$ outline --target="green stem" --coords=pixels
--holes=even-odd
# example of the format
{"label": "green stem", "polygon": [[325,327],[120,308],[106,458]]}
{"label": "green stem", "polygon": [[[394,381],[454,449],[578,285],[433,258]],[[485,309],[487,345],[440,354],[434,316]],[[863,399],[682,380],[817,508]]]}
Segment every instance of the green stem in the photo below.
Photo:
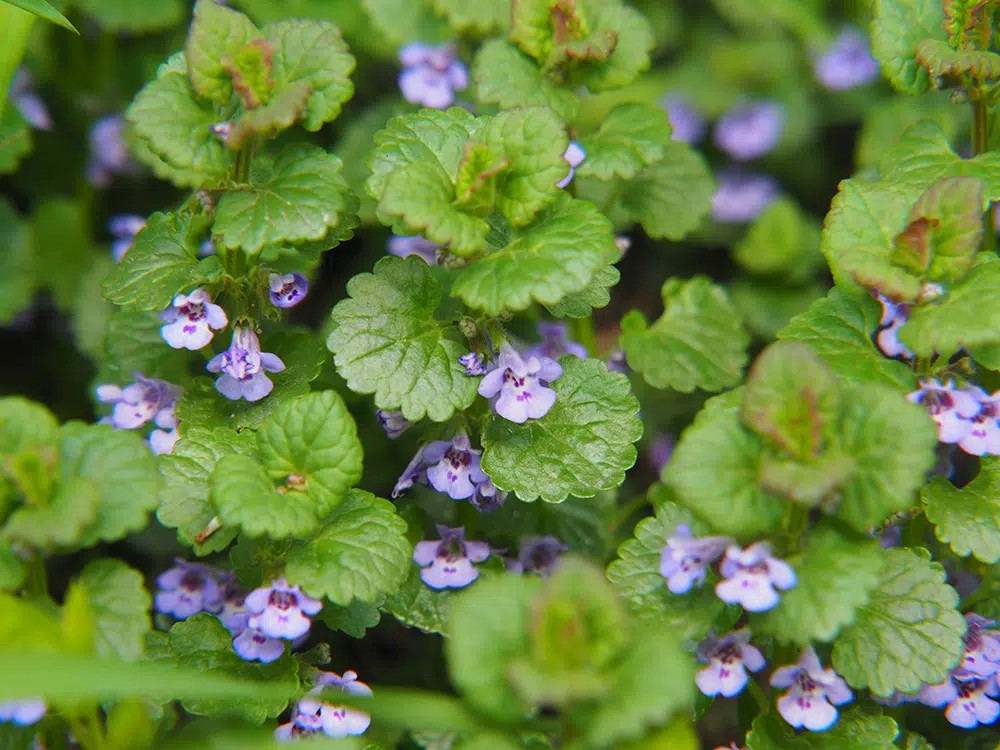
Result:
{"label": "green stem", "polygon": [[27,573],[24,586],[25,593],[31,596],[44,597],[48,596],[47,574],[44,557],[36,551],[32,556],[28,564]]}
{"label": "green stem", "polygon": [[748,683],[749,692],[756,702],[761,713],[769,711],[771,703],[770,699],[764,692],[757,681],[751,678]]}

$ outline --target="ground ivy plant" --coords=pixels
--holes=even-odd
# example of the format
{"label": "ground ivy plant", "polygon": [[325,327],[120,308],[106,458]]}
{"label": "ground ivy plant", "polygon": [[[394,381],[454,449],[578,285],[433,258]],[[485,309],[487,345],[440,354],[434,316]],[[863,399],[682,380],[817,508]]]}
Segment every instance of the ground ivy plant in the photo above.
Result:
{"label": "ground ivy plant", "polygon": [[0,747],[21,749],[268,748],[295,741],[348,750],[521,750],[994,748],[1000,717],[1000,273],[993,205],[1000,200],[998,4],[995,0],[876,0],[875,4],[728,0],[703,4],[610,0],[149,1],[0,1],[0,259],[0,342],[10,363],[0,404]]}

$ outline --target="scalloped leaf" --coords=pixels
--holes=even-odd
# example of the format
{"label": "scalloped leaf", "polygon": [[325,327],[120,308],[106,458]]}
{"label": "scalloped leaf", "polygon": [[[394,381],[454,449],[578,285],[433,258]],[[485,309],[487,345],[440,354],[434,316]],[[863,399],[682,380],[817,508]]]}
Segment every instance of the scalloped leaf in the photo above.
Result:
{"label": "scalloped leaf", "polygon": [[980,461],[980,471],[974,480],[958,489],[942,476],[934,477],[920,493],[928,520],[934,525],[936,535],[940,541],[947,543],[956,554],[962,556],[972,555],[989,566],[1000,560],[1000,460],[984,456]]}

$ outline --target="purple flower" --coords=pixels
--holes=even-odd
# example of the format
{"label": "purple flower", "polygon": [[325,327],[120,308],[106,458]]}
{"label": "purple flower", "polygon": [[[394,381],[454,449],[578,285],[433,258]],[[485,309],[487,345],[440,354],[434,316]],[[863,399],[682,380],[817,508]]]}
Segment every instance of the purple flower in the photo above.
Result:
{"label": "purple flower", "polygon": [[875,293],[876,298],[881,303],[883,310],[880,322],[881,328],[877,334],[876,341],[880,350],[888,357],[901,357],[912,359],[915,354],[899,341],[898,334],[901,327],[907,322],[909,313],[909,305],[905,303],[895,303],[880,294]]}
{"label": "purple flower", "polygon": [[575,176],[575,169],[583,162],[586,157],[586,153],[577,141],[570,141],[568,146],[563,155],[564,160],[569,164],[569,171],[566,177],[557,182],[557,187],[564,188],[568,186]]}
{"label": "purple flower", "polygon": [[968,419],[968,432],[958,443],[959,447],[967,453],[977,456],[982,456],[987,454],[1000,455],[1000,391],[996,391],[992,396],[980,388],[972,387],[965,391],[978,401],[980,406],[979,411],[972,417]]}
{"label": "purple flower", "polygon": [[104,116],[95,122],[90,131],[90,145],[91,153],[87,168],[87,180],[97,188],[107,187],[116,174],[128,175],[138,173],[137,165],[130,159],[127,146],[123,137],[125,125],[124,117],[119,114]]}
{"label": "purple flower", "polygon": [[619,349],[610,353],[606,363],[609,371],[614,372],[619,372],[627,374],[630,370],[623,350]]}
{"label": "purple flower", "polygon": [[372,696],[372,690],[366,683],[357,680],[357,673],[346,670],[342,676],[336,673],[319,671],[314,678],[315,688],[308,693],[299,703],[296,710],[296,722],[300,713],[305,716],[305,726],[309,726],[318,718],[320,727],[327,736],[338,738],[362,735],[372,722],[370,716],[363,711],[333,704],[319,698],[320,693],[326,688],[335,688],[346,694],[356,696]]}
{"label": "purple flower", "polygon": [[283,275],[273,273],[269,274],[269,298],[272,304],[280,308],[290,308],[301,302],[308,293],[308,283],[305,277],[301,274],[293,272]]}
{"label": "purple flower", "polygon": [[172,454],[174,448],[180,437],[178,430],[176,428],[169,431],[161,429],[155,429],[151,431],[148,437],[148,441],[151,450],[154,455],[161,455]]}
{"label": "purple flower", "polygon": [[155,610],[182,620],[203,611],[214,613],[218,612],[222,606],[222,591],[218,581],[218,574],[215,570],[204,565],[177,559],[174,567],[167,570],[156,579],[159,590],[155,597]]}
{"label": "purple flower", "polygon": [[936,379],[920,383],[920,389],[906,395],[909,401],[924,406],[938,427],[938,442],[950,444],[959,442],[966,438],[971,429],[970,419],[979,413],[981,405],[974,395],[965,390],[956,389],[951,381],[942,386]]}
{"label": "purple flower", "polygon": [[459,363],[463,365],[465,369],[465,374],[469,376],[480,376],[485,374],[488,370],[487,364],[481,354],[477,352],[470,352],[458,358]]}
{"label": "purple flower", "polygon": [[474,493],[469,499],[470,504],[481,513],[493,512],[503,506],[508,496],[508,492],[499,490],[494,484],[491,479],[487,479],[477,484]]}
{"label": "purple flower", "polygon": [[555,360],[564,355],[572,355],[585,360],[588,356],[588,352],[582,344],[568,339],[566,323],[541,321],[536,324],[536,328],[543,341],[524,350],[524,356],[533,356]]}
{"label": "purple flower", "polygon": [[660,572],[667,581],[667,588],[675,594],[687,593],[694,585],[700,586],[704,581],[707,565],[718,559],[732,540],[727,537],[714,536],[694,538],[687,524],[679,524],[674,532],[668,539],[662,551]]}
{"label": "purple flower", "polygon": [[479,572],[472,563],[485,561],[491,553],[488,543],[477,541],[464,541],[464,527],[453,528],[437,525],[440,541],[421,541],[416,544],[412,559],[423,568],[419,576],[427,586],[436,590],[448,588],[463,588],[478,578]]}
{"label": "purple flower", "polygon": [[108,420],[116,429],[137,429],[152,420],[158,427],[169,430],[175,428],[178,423],[174,410],[181,393],[180,388],[164,381],[145,377],[138,373],[133,373],[137,381],[123,388],[109,383],[97,387],[96,392],[98,400],[104,403],[114,404],[114,409]]}
{"label": "purple flower", "polygon": [[791,688],[778,701],[778,710],[782,717],[794,728],[821,731],[828,729],[837,721],[839,711],[834,707],[852,701],[853,696],[845,681],[832,669],[823,669],[815,652],[811,646],[803,649],[797,664],[780,668],[773,673],[770,679],[771,686]]}
{"label": "purple flower", "polygon": [[722,223],[746,223],[755,219],[778,197],[780,189],[778,183],[772,176],[728,170],[716,175],[717,187],[712,199],[712,216],[715,221]]}
{"label": "purple flower", "polygon": [[428,481],[438,491],[447,493],[451,498],[457,500],[468,499],[474,492],[476,485],[488,479],[480,467],[481,450],[472,449],[467,433],[460,431],[450,441],[434,441],[423,450],[423,457],[428,466],[426,472]]}
{"label": "purple flower", "polygon": [[248,626],[237,634],[232,643],[235,652],[246,661],[259,661],[263,663],[270,663],[280,658],[284,652],[284,642],[280,639],[270,637],[255,627]]}
{"label": "purple flower", "polygon": [[0,722],[12,722],[20,726],[28,726],[37,723],[45,714],[47,710],[46,704],[39,698],[0,702]]}
{"label": "purple flower", "polygon": [[797,581],[795,572],[787,563],[771,556],[771,546],[765,542],[759,542],[742,549],[734,544],[727,548],[720,570],[725,579],[715,586],[716,595],[726,603],[739,604],[748,612],[759,612],[769,610],[778,604],[779,597],[775,589],[787,590],[795,586]]}
{"label": "purple flower", "polygon": [[996,625],[995,621],[970,612],[965,615],[967,629],[964,639],[965,648],[961,665],[951,673],[955,680],[962,681],[991,678],[1000,673],[1000,632],[990,627]]}
{"label": "purple flower", "polygon": [[944,682],[937,685],[922,687],[918,693],[920,702],[932,708],[946,707],[945,716],[950,723],[961,728],[971,729],[981,724],[986,725],[994,723],[1000,716],[1000,704],[990,698],[1000,697],[1000,687],[995,679],[958,681],[952,675]]}
{"label": "purple flower", "polygon": [[398,479],[392,491],[391,495],[393,499],[397,498],[418,483],[426,485],[428,480],[426,474],[427,464],[424,458],[424,445],[416,453]]}
{"label": "purple flower", "polygon": [[134,244],[136,235],[146,226],[146,218],[132,214],[120,214],[109,218],[108,228],[113,237],[111,245],[111,253],[116,262],[121,260]]}
{"label": "purple flower", "polygon": [[388,240],[388,254],[403,258],[413,255],[421,258],[430,265],[435,265],[437,261],[438,250],[443,246],[434,243],[419,235],[409,236],[394,236]]}
{"label": "purple flower", "polygon": [[706,130],[706,123],[704,117],[682,96],[671,94],[661,100],[661,106],[666,110],[672,131],[672,139],[683,143],[694,144],[701,140]]}
{"label": "purple flower", "polygon": [[416,43],[404,46],[399,52],[399,59],[404,68],[399,77],[398,82],[404,98],[409,102],[431,108],[444,109],[452,105],[455,100],[455,92],[466,89],[469,84],[467,68],[456,59],[456,51],[453,43],[436,47],[424,44]]}
{"label": "purple flower", "polygon": [[236,581],[234,576],[230,575],[223,580],[222,587],[222,601],[221,608],[218,613],[218,618],[234,637],[247,628],[250,615],[246,608],[245,601],[248,592]]}
{"label": "purple flower", "polygon": [[864,34],[854,29],[847,28],[842,31],[827,50],[816,58],[814,65],[814,71],[817,81],[826,88],[833,91],[841,91],[869,84],[879,77],[879,65],[872,55],[868,39]]}
{"label": "purple flower", "polygon": [[222,395],[231,400],[245,399],[250,402],[257,401],[267,396],[273,390],[273,383],[264,372],[282,372],[285,368],[284,363],[273,353],[261,352],[259,341],[252,328],[242,328],[238,326],[234,328],[232,341],[228,350],[215,356],[207,363],[206,368],[209,372],[222,373],[215,383],[216,388]]}
{"label": "purple flower", "polygon": [[653,439],[647,449],[646,455],[656,472],[660,474],[665,466],[670,460],[675,447],[676,442],[670,435],[658,434]]}
{"label": "purple flower", "polygon": [[159,314],[164,324],[161,328],[161,335],[172,348],[194,350],[200,349],[210,343],[213,337],[212,330],[220,330],[228,324],[228,319],[222,308],[212,303],[209,295],[203,288],[198,288],[188,295],[180,294],[173,298],[171,307]]}
{"label": "purple flower", "polygon": [[738,161],[748,161],[765,155],[778,145],[783,131],[785,115],[783,106],[779,102],[768,100],[762,100],[741,105],[727,112],[716,124],[713,135],[716,144],[732,158]]}
{"label": "purple flower", "polygon": [[308,633],[311,623],[309,616],[316,615],[322,608],[322,603],[302,592],[299,586],[290,586],[283,577],[279,577],[268,586],[256,589],[246,596],[244,604],[250,616],[248,623],[249,629],[257,629],[267,637],[293,640]]}
{"label": "purple flower", "polygon": [[376,414],[376,419],[385,432],[387,437],[391,439],[397,438],[401,435],[414,424],[405,418],[402,412],[397,410],[378,410]]}
{"label": "purple flower", "polygon": [[556,392],[545,385],[561,377],[562,369],[558,363],[546,357],[538,358],[531,356],[525,362],[519,353],[505,342],[500,351],[497,367],[484,376],[478,387],[479,394],[487,398],[498,397],[494,405],[496,412],[502,417],[516,423],[524,423],[527,419],[543,417],[556,401]]}
{"label": "purple flower", "polygon": [[748,680],[747,670],[754,672],[761,670],[765,665],[764,657],[758,649],[750,644],[750,631],[742,629],[727,634],[719,638],[709,637],[700,643],[696,651],[699,661],[709,665],[697,673],[696,682],[699,689],[707,696],[721,695],[728,698],[739,694],[744,688]]}
{"label": "purple flower", "polygon": [[557,569],[561,561],[560,555],[568,550],[567,546],[554,536],[529,536],[521,540],[518,558],[507,563],[506,568],[509,572],[520,573],[533,573],[546,578]]}
{"label": "purple flower", "polygon": [[16,70],[10,86],[8,98],[28,124],[36,130],[50,131],[53,125],[47,106],[35,91],[33,78],[26,68],[21,67]]}

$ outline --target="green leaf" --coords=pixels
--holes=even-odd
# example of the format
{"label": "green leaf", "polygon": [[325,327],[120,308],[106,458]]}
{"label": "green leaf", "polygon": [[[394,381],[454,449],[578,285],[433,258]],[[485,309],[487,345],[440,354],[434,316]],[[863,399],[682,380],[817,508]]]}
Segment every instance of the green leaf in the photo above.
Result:
{"label": "green leaf", "polygon": [[234,52],[226,53],[223,59],[225,70],[231,75],[233,88],[238,95],[244,107],[248,110],[255,109],[267,104],[274,92],[274,82],[272,76],[272,61],[274,53],[274,46],[266,40],[257,38],[245,43]]}
{"label": "green leaf", "polygon": [[824,450],[840,408],[840,393],[836,376],[806,345],[796,342],[778,342],[767,347],[757,358],[748,375],[745,387],[741,416],[743,423],[798,461],[807,461],[816,457]]}
{"label": "green leaf", "polygon": [[211,127],[219,122],[219,115],[212,103],[198,101],[189,81],[184,56],[179,53],[159,67],[157,77],[140,91],[126,112],[126,118],[134,127],[135,134],[164,165],[171,180],[181,186],[200,187],[203,182],[219,180],[229,175],[232,170],[234,156],[212,132]]}
{"label": "green leaf", "polygon": [[324,526],[308,539],[294,544],[288,553],[285,571],[287,577],[315,596],[324,596],[336,604],[345,607],[355,600],[366,603],[376,602],[397,591],[411,568],[412,547],[406,537],[407,526],[391,503],[362,490],[351,490],[346,499],[325,522]]}
{"label": "green leaf", "polygon": [[82,479],[70,478],[56,488],[51,497],[44,499],[45,505],[24,504],[12,512],[2,530],[2,537],[9,542],[13,540],[43,549],[68,548],[78,543],[96,518],[101,501],[101,493],[93,482]]}
{"label": "green leaf", "polygon": [[139,6],[130,0],[74,0],[74,5],[86,13],[96,18],[102,27],[109,32],[149,32],[176,26],[185,18],[185,4],[179,0],[159,0],[143,3]]}
{"label": "green leaf", "polygon": [[589,285],[582,291],[566,295],[563,299],[556,303],[545,306],[554,317],[584,318],[589,317],[595,309],[606,307],[610,301],[610,287],[616,285],[620,279],[620,273],[614,265],[608,265],[595,271],[594,275]]}
{"label": "green leaf", "polygon": [[444,19],[435,15],[430,3],[420,0],[416,2],[412,0],[362,0],[361,4],[367,14],[369,20],[379,37],[384,38],[394,48],[415,40],[434,43],[440,43],[454,39],[454,33]]}
{"label": "green leaf", "polygon": [[900,331],[900,340],[920,357],[926,357],[938,353],[949,355],[963,348],[973,349],[1000,344],[1000,308],[985,301],[996,299],[1000,291],[1000,260],[984,255],[966,278],[951,288],[940,301],[914,308],[907,322]]}
{"label": "green leaf", "polygon": [[650,237],[679,241],[699,227],[710,212],[712,196],[715,190],[715,182],[702,156],[687,144],[672,141],[664,147],[664,157],[654,165],[639,172],[637,176],[627,182],[612,181],[609,187],[593,181],[580,181],[579,197],[593,201],[603,208],[619,223],[626,225],[638,221]]}
{"label": "green leaf", "polygon": [[618,557],[608,566],[607,576],[627,603],[633,613],[642,618],[666,626],[686,639],[698,640],[715,624],[726,608],[724,603],[716,597],[712,586],[708,583],[684,595],[678,595],[670,592],[660,571],[662,553],[668,537],[673,534],[680,523],[687,524],[696,535],[703,535],[706,529],[687,512],[670,502],[658,507],[655,517],[644,518],[636,525],[633,538],[623,543],[618,550]]}
{"label": "green leaf", "polygon": [[0,260],[6,272],[0,278],[0,324],[8,324],[15,316],[29,305],[37,290],[38,284],[37,258],[34,254],[27,225],[21,222],[18,215],[6,200],[0,198]]}
{"label": "green leaf", "polygon": [[85,479],[92,483],[100,493],[101,499],[96,518],[84,533],[81,544],[88,547],[99,541],[114,541],[145,526],[148,513],[156,508],[161,482],[155,460],[148,447],[136,433],[114,429],[108,425],[86,425],[75,421],[62,425],[59,452],[59,481],[67,482],[74,478]]}
{"label": "green leaf", "polygon": [[754,633],[771,636],[780,641],[805,646],[815,641],[830,641],[845,627],[854,622],[856,610],[870,601],[872,591],[879,582],[883,567],[882,551],[877,540],[844,532],[835,525],[823,521],[809,536],[805,550],[798,555],[786,559],[796,571],[797,582],[794,588],[782,594],[780,605],[772,611],[755,616],[750,623]]}
{"label": "green leaf", "polygon": [[836,724],[822,732],[797,732],[776,711],[772,710],[756,718],[746,738],[747,750],[845,750],[891,750],[894,746],[893,741],[900,731],[896,723],[891,717],[869,714],[862,709],[852,707],[842,712]]}
{"label": "green leaf", "polygon": [[7,106],[0,115],[0,175],[11,174],[17,170],[21,161],[32,152],[33,139],[31,128],[14,106]]}
{"label": "green leaf", "polygon": [[9,592],[15,592],[20,589],[26,577],[27,573],[25,562],[12,546],[3,544],[0,548],[0,591]]}
{"label": "green leaf", "polygon": [[616,175],[625,179],[633,179],[643,168],[652,166],[663,158],[671,141],[671,133],[665,110],[660,107],[639,103],[624,103],[613,108],[602,121],[599,129],[593,134],[583,137],[580,142],[586,153],[586,158],[577,171],[582,176],[592,176],[602,180],[607,180]]}
{"label": "green leaf", "polygon": [[96,629],[96,653],[101,656],[115,656],[127,661],[134,661],[143,656],[145,636],[152,626],[149,614],[152,600],[144,585],[142,575],[119,560],[109,559],[99,559],[86,564],[76,583],[84,588]]}
{"label": "green leaf", "polygon": [[592,92],[609,91],[626,86],[649,67],[650,59],[649,54],[654,46],[653,34],[648,21],[640,12],[618,0],[583,0],[579,3],[584,7],[592,35],[607,30],[615,41],[612,53],[606,62],[585,61],[581,67],[581,80]]}
{"label": "green leaf", "polygon": [[263,467],[253,458],[236,454],[228,454],[221,457],[213,470],[210,481],[210,500],[217,509],[223,524],[238,526],[248,535],[254,537],[266,535],[273,539],[307,535],[315,529],[319,522],[316,504],[312,496],[294,489],[284,494],[279,493]]}
{"label": "green leaf", "polygon": [[155,312],[142,312],[113,307],[109,315],[104,332],[103,343],[104,358],[101,377],[106,382],[128,383],[134,379],[133,372],[140,372],[149,377],[161,378],[171,382],[178,382],[186,378],[188,373],[188,357],[165,345],[161,333],[163,322]]}
{"label": "green leaf", "polygon": [[453,107],[445,111],[423,109],[417,113],[411,113],[392,117],[374,137],[375,148],[366,161],[371,174],[366,183],[367,192],[376,200],[381,199],[390,176],[404,167],[415,164],[436,164],[450,179],[457,174],[466,143],[479,126],[477,120],[465,109]]}
{"label": "green leaf", "polygon": [[780,198],[772,203],[751,225],[746,235],[733,249],[733,259],[750,274],[782,276],[792,283],[806,281],[814,275],[822,260],[820,252],[820,230],[816,221],[804,213],[796,203],[786,198]]}
{"label": "green leaf", "polygon": [[455,411],[467,408],[476,397],[477,380],[467,376],[457,358],[468,351],[465,344],[448,337],[445,329],[433,316],[441,300],[441,288],[430,267],[419,258],[385,257],[376,264],[372,274],[358,274],[346,285],[349,297],[336,305],[332,314],[334,327],[327,341],[338,370],[352,390],[359,393],[375,393],[375,406],[384,410],[401,409],[408,420],[416,421],[426,416],[435,421],[447,421]]}
{"label": "green leaf", "polygon": [[90,217],[79,203],[65,199],[54,198],[44,201],[37,205],[31,217],[31,235],[32,251],[35,256],[38,282],[50,291],[60,310],[70,310],[79,292],[80,280],[90,268],[95,258],[95,249],[90,239]]}
{"label": "green leaf", "polygon": [[191,239],[192,216],[188,214],[166,214],[157,212],[150,216],[145,227],[139,232],[131,249],[106,278],[103,287],[104,298],[118,305],[129,305],[141,310],[158,311],[167,308],[176,294],[189,290],[204,280],[198,265],[198,244]]}
{"label": "green leaf", "polygon": [[788,287],[783,282],[747,277],[735,280],[726,287],[727,294],[754,340],[773,341],[776,336],[794,317],[807,311],[811,304],[823,297],[828,288],[824,283],[814,282],[802,287]]}
{"label": "green leaf", "polygon": [[184,52],[192,87],[198,95],[221,105],[228,104],[233,94],[233,76],[227,65],[227,59],[235,58],[241,48],[262,35],[246,15],[210,0],[198,0],[194,6],[193,20],[187,39]]}
{"label": "green leaf", "polygon": [[268,664],[244,661],[232,648],[232,636],[215,616],[207,613],[200,613],[174,625],[169,632],[170,662],[210,676],[233,678],[266,686],[274,686],[274,690],[261,690],[257,696],[246,696],[241,700],[225,696],[214,697],[207,691],[201,696],[186,697],[181,693],[181,704],[187,712],[198,715],[236,714],[257,725],[268,718],[276,718],[287,706],[288,698],[296,689],[298,664],[287,652],[279,659]]}
{"label": "green leaf", "polygon": [[912,94],[920,94],[930,87],[927,71],[916,61],[916,46],[925,39],[947,40],[947,36],[942,26],[944,15],[941,2],[937,0],[877,0],[874,9],[874,18],[871,31],[874,56],[879,60],[883,72],[897,89]]}
{"label": "green leaf", "polygon": [[434,9],[440,14],[446,17],[451,27],[458,32],[469,32],[482,36],[487,35],[494,31],[501,31],[507,28],[510,22],[510,10],[506,3],[493,0],[433,0]]}
{"label": "green leaf", "polygon": [[964,76],[968,76],[980,84],[997,79],[1000,75],[1000,55],[986,50],[964,49],[953,49],[948,42],[937,39],[923,39],[915,48],[915,60],[927,70],[932,80],[947,77],[960,79]]}
{"label": "green leaf", "polygon": [[559,118],[546,107],[529,107],[499,113],[490,119],[482,129],[476,133],[476,139],[482,139],[494,154],[510,161],[511,167],[498,176],[495,207],[515,226],[527,225],[538,212],[558,199],[563,191],[556,185],[569,171],[563,156],[567,145],[565,130]]}
{"label": "green leaf", "polygon": [[931,562],[923,550],[890,549],[885,554],[886,567],[869,603],[858,608],[854,623],[842,631],[835,643],[832,658],[834,668],[855,688],[869,688],[876,696],[889,697],[895,690],[913,694],[922,683],[934,685],[942,682],[959,662],[964,649],[963,638],[966,627],[964,619],[957,610],[958,594],[945,582],[945,571],[941,565]]}
{"label": "green leaf", "polygon": [[927,517],[935,527],[935,532],[939,540],[950,545],[955,554],[962,556],[974,555],[978,559],[989,565],[996,563],[1000,558],[1000,460],[983,457],[980,461],[980,471],[974,480],[961,488],[955,488],[945,477],[934,477],[928,485],[921,490],[921,497]]}
{"label": "green leaf", "polygon": [[275,160],[271,169],[254,179],[252,189],[227,192],[219,199],[213,233],[217,242],[230,249],[241,248],[250,255],[257,255],[265,245],[280,243],[297,243],[326,238],[333,232],[341,233],[340,239],[346,239],[357,224],[356,212],[359,205],[357,198],[352,194],[342,173],[342,164],[338,158],[318,147],[306,144],[294,144],[285,148]]}
{"label": "green leaf", "polygon": [[51,23],[55,24],[75,33],[79,33],[71,23],[49,3],[44,0],[3,0],[9,4],[33,14]]}
{"label": "green leaf", "polygon": [[446,635],[448,631],[448,612],[449,602],[454,594],[448,590],[435,591],[429,588],[420,577],[420,568],[412,564],[404,581],[396,593],[388,597],[382,606],[383,609],[405,625],[417,628],[424,632]]}
{"label": "green leaf", "polygon": [[59,424],[55,417],[47,407],[19,396],[8,396],[0,399],[0,456],[5,457],[16,454],[22,451],[56,445],[59,438]]}
{"label": "green leaf", "polygon": [[823,18],[819,9],[821,5],[815,2],[802,2],[796,0],[719,0],[713,0],[712,4],[721,16],[735,24],[747,28],[751,33],[760,34],[773,32],[776,27],[788,30],[800,38],[808,46],[825,46],[829,35]]}
{"label": "green leaf", "polygon": [[309,131],[318,131],[322,125],[335,119],[341,111],[342,106],[355,93],[350,77],[356,63],[335,24],[316,20],[286,20],[267,26],[264,31],[266,38],[274,44],[273,73],[276,91],[280,92],[291,87],[307,86],[310,91],[302,126]]}
{"label": "green leaf", "polygon": [[580,98],[570,89],[561,87],[542,71],[535,62],[520,51],[517,47],[500,38],[487,40],[479,49],[472,67],[472,78],[478,100],[499,105],[500,109],[541,106],[549,107],[566,122],[575,119],[580,106]]}
{"label": "green leaf", "polygon": [[363,638],[367,630],[378,625],[381,618],[379,607],[383,602],[378,602],[378,606],[364,603],[354,599],[349,605],[343,607],[330,604],[325,604],[319,616],[327,626],[333,630],[339,630],[354,638]]}
{"label": "green leaf", "polygon": [[815,301],[808,311],[796,316],[778,334],[779,340],[800,341],[808,344],[818,357],[842,379],[857,383],[870,383],[894,387],[902,391],[914,390],[916,382],[912,370],[903,363],[885,357],[874,345],[873,336],[879,326],[880,312],[878,303],[870,297],[857,297],[835,286],[826,297]]}
{"label": "green leaf", "polygon": [[558,303],[567,295],[584,291],[592,281],[596,273],[619,256],[610,222],[591,204],[561,195],[553,205],[538,215],[532,224],[514,232],[511,241],[504,247],[488,253],[456,272],[452,293],[470,306],[482,310],[490,315],[526,309],[533,301],[548,305]]}
{"label": "green leaf", "polygon": [[737,389],[708,400],[691,425],[684,431],[662,476],[664,482],[676,492],[678,500],[713,530],[745,539],[749,539],[775,530],[787,507],[783,499],[762,489],[758,483],[758,468],[764,448],[759,437],[743,427],[739,415],[743,389]]}
{"label": "green leaf", "polygon": [[638,402],[631,394],[627,378],[620,373],[610,373],[603,362],[593,359],[582,360],[565,356],[561,362],[563,373],[551,386],[557,393],[556,402],[544,417],[518,425],[494,414],[486,423],[482,437],[483,446],[482,467],[499,488],[515,492],[520,499],[531,502],[540,497],[547,502],[561,502],[569,496],[591,497],[599,491],[618,487],[637,456],[633,444],[642,435],[642,426],[637,416]]}
{"label": "green leaf", "polygon": [[310,89],[303,83],[281,90],[266,106],[246,111],[236,120],[225,139],[226,146],[231,149],[239,149],[258,136],[273,137],[283,130],[289,127],[302,116],[308,101]]}
{"label": "green leaf", "polygon": [[529,647],[528,626],[533,600],[542,583],[536,578],[503,576],[495,579],[478,581],[475,586],[453,597],[449,605],[447,621],[451,635],[444,643],[451,681],[473,708],[489,717],[509,723],[522,722],[527,710],[507,679],[507,671],[512,660],[526,653]]}
{"label": "green leaf", "polygon": [[225,549],[238,533],[238,527],[222,527],[199,543],[198,539],[218,514],[210,499],[210,475],[221,456],[235,453],[246,456],[254,456],[256,442],[255,433],[251,430],[238,431],[224,428],[209,430],[201,427],[185,425],[172,453],[160,457],[160,471],[163,481],[156,517],[163,526],[177,529],[178,542],[193,547],[197,555],[205,555]]}
{"label": "green leaf", "polygon": [[688,393],[697,388],[716,391],[737,383],[746,364],[749,338],[724,290],[713,284],[708,278],[699,276],[689,280],[670,278],[660,288],[665,311],[650,327],[640,311],[632,311],[623,318],[621,344],[631,367],[641,374],[650,385]]}

